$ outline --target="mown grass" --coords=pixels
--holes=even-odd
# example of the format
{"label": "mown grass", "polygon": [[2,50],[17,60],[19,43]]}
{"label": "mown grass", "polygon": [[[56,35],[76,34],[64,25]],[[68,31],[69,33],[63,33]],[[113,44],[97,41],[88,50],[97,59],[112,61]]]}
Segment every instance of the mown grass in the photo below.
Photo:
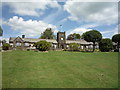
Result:
{"label": "mown grass", "polygon": [[3,79],[2,84],[3,82],[3,88],[103,88],[114,88],[118,87],[118,53],[111,52],[107,53],[101,53],[103,52],[95,53],[85,53],[77,52],[57,51],[41,52],[27,51],[13,51],[9,52],[3,52],[2,57],[3,57],[2,61],[3,69]]}

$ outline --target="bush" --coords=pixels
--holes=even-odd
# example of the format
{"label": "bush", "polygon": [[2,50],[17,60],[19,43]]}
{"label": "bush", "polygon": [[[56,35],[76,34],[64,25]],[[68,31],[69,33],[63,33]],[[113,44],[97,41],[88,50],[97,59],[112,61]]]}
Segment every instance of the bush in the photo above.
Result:
{"label": "bush", "polygon": [[27,50],[28,51],[30,51],[29,47]]}
{"label": "bush", "polygon": [[6,43],[4,43],[2,47],[3,50],[9,50],[10,46],[10,44]]}
{"label": "bush", "polygon": [[108,52],[112,50],[113,49],[113,45],[111,40],[109,39],[102,39],[99,43],[99,47],[100,51],[104,52]]}
{"label": "bush", "polygon": [[63,51],[68,51],[68,49],[64,49]]}
{"label": "bush", "polygon": [[119,50],[120,46],[120,34],[116,34],[112,37],[112,41],[116,43],[117,44],[117,48],[115,45],[114,48],[115,53],[116,52],[120,52]]}
{"label": "bush", "polygon": [[82,52],[84,52],[86,50],[84,49],[78,49]]}
{"label": "bush", "polygon": [[95,49],[95,52],[100,52],[100,50],[99,49]]}
{"label": "bush", "polygon": [[48,51],[50,49],[51,45],[49,42],[45,41],[40,41],[36,43],[35,44],[36,49],[38,49],[40,51]]}
{"label": "bush", "polygon": [[71,51],[79,51],[79,47],[80,45],[76,43],[71,43],[69,46]]}

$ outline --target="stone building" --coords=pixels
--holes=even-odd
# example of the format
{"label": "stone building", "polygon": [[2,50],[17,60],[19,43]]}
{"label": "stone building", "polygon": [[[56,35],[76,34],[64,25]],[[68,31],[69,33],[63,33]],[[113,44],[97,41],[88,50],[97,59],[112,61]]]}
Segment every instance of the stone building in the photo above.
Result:
{"label": "stone building", "polygon": [[80,48],[82,49],[86,48],[90,49],[88,48],[92,48],[93,43],[91,42],[86,42],[86,41],[82,39],[78,40],[66,40],[65,32],[58,32],[57,35],[57,40],[53,39],[41,39],[29,38],[25,38],[25,35],[22,35],[22,37],[17,36],[19,37],[10,37],[9,42],[11,46],[12,49],[19,49],[17,48],[22,49],[27,49],[28,48],[35,49],[34,44],[39,41],[44,40],[51,43],[52,45],[51,49],[62,49],[69,48],[69,44],[72,43],[76,43],[80,44]]}

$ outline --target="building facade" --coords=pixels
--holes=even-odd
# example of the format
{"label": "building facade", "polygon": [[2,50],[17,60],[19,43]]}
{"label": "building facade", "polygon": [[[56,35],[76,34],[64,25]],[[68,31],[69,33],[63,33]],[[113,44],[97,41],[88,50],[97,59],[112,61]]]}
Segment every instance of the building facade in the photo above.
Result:
{"label": "building facade", "polygon": [[[11,44],[11,49],[15,49],[13,50],[18,49],[22,49],[23,50],[28,48],[35,49],[34,45],[36,42],[44,40],[51,43],[52,45],[51,49],[65,49],[69,48],[69,44],[72,43],[78,43],[80,45],[80,49],[88,49],[92,48],[93,43],[91,42],[87,42],[83,39],[77,40],[66,40],[66,37],[65,32],[58,32],[57,35],[57,40],[53,39],[41,39],[29,38],[25,38],[25,35],[22,35],[22,37],[17,36],[19,37],[10,37],[9,42],[10,46]],[[96,48],[98,48],[97,46]]]}

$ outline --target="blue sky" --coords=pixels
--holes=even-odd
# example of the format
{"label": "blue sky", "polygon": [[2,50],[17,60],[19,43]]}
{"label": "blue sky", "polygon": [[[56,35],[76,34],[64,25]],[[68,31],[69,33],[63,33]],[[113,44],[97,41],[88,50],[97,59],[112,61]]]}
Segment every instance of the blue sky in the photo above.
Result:
{"label": "blue sky", "polygon": [[103,38],[110,38],[115,34],[118,32],[118,3],[116,2],[76,2],[70,1],[62,2],[53,1],[49,2],[15,2],[3,2],[2,5],[2,18],[0,18],[0,19],[2,22],[2,27],[4,31],[3,36],[3,38],[15,37],[20,36],[23,34],[27,36],[25,37],[32,38],[39,38],[41,33],[47,28],[51,27],[51,29],[52,27],[55,35],[59,30],[60,32],[60,25],[62,25],[62,27],[61,31],[65,31],[66,33],[66,35],[68,35],[72,33],[78,33],[81,35],[85,32],[93,29],[101,32],[103,36]]}

